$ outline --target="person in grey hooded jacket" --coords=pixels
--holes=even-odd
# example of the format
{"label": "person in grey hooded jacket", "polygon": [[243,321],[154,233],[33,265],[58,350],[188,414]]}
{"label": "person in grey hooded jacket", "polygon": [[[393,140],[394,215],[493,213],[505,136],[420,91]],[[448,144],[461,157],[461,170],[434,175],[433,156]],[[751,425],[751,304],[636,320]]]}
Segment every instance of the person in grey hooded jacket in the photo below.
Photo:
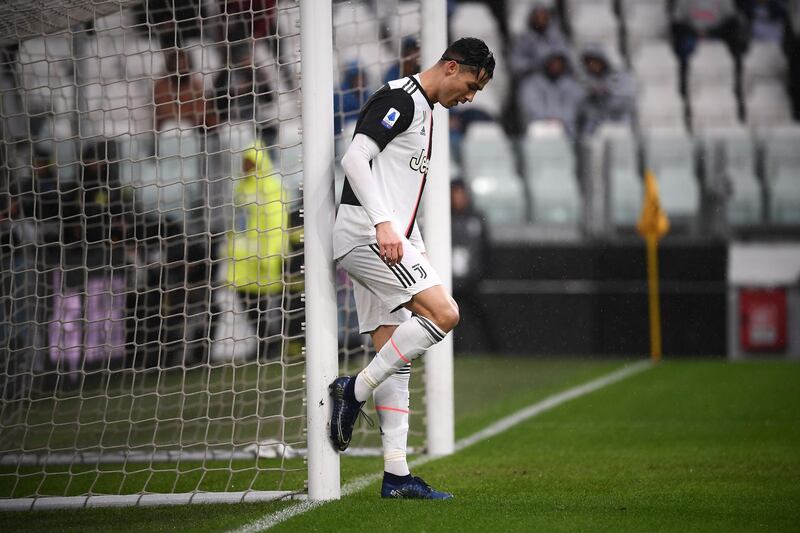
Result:
{"label": "person in grey hooded jacket", "polygon": [[570,58],[566,49],[559,47],[553,47],[546,50],[542,55],[542,71],[526,78],[520,83],[518,94],[519,109],[525,124],[537,121],[556,121],[562,124],[567,135],[574,139],[577,132],[577,119],[579,107],[584,97],[584,91],[580,84],[575,78],[570,63]]}
{"label": "person in grey hooded jacket", "polygon": [[509,61],[509,66],[515,79],[520,80],[540,70],[543,52],[552,47],[567,47],[566,39],[557,21],[552,20],[552,14],[548,5],[543,2],[537,2],[533,5],[528,17],[526,30],[515,39],[510,52]]}
{"label": "person in grey hooded jacket", "polygon": [[589,46],[582,51],[580,57],[583,82],[586,93],[579,112],[579,135],[584,136],[591,135],[603,122],[617,122],[627,124],[631,124],[633,116],[635,89],[634,80],[628,72],[615,68],[605,50],[599,46]]}

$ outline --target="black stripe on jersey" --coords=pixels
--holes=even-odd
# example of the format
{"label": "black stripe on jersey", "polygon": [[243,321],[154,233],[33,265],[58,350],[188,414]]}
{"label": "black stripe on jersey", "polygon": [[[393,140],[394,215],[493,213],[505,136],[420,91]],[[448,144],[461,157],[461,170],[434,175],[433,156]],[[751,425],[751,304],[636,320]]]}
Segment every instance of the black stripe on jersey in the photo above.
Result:
{"label": "black stripe on jersey", "polygon": [[415,314],[414,317],[431,336],[438,342],[444,339],[444,334],[434,324],[424,317],[420,316],[422,315]]}
{"label": "black stripe on jersey", "polygon": [[413,76],[409,77],[409,78],[413,83],[420,91],[423,95],[428,103],[431,109],[433,109],[434,105],[421,85]]}
{"label": "black stripe on jersey", "polygon": [[404,278],[401,273],[391,266],[390,266],[384,262],[382,256],[381,258],[380,250],[377,245],[372,244],[368,247],[377,255],[382,263],[386,265],[389,269],[395,276],[401,284],[403,288],[408,288],[410,285]]}
{"label": "black stripe on jersey", "polygon": [[409,375],[411,372],[411,365],[412,364],[408,363],[396,371],[395,374],[404,375]]}
{"label": "black stripe on jersey", "polygon": [[[416,203],[411,219],[405,234],[406,238],[410,238],[413,229],[419,206],[427,179],[427,171],[423,176],[419,194]],[[429,141],[427,153],[429,164],[432,156],[433,124],[434,126],[433,115],[431,112],[429,132]]]}
{"label": "black stripe on jersey", "polygon": [[417,87],[413,81],[413,78],[409,78],[409,79],[404,85],[402,88],[409,94],[413,94],[417,89]]}

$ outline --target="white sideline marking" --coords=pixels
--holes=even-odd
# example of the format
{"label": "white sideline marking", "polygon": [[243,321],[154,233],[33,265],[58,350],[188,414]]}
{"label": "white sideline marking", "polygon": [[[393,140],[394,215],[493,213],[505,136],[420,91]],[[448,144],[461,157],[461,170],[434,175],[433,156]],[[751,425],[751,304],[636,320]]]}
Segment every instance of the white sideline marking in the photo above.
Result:
{"label": "white sideline marking", "polygon": [[[598,390],[652,367],[650,361],[639,361],[602,376],[586,383],[553,395],[499,420],[486,428],[460,440],[455,443],[456,452],[497,435],[520,423],[571,400]],[[267,515],[230,533],[254,533],[268,529],[291,518],[305,513],[323,505],[329,501],[313,501],[309,500],[288,507],[280,511]],[[382,472],[358,477],[341,488],[341,496],[346,497],[365,488],[382,477]],[[417,467],[444,456],[422,456],[409,463],[410,468]]]}

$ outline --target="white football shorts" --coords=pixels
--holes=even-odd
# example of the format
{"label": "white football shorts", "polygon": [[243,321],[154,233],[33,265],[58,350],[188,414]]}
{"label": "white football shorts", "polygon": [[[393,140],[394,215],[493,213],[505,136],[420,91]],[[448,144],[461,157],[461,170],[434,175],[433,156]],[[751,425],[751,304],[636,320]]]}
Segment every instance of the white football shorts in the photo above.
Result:
{"label": "white football shorts", "polygon": [[353,283],[360,333],[364,334],[372,332],[380,325],[398,325],[411,318],[411,313],[402,306],[416,294],[436,285],[441,285],[441,280],[424,255],[407,240],[403,238],[404,250],[402,261],[396,265],[390,267],[383,261],[377,244],[357,246],[337,261],[347,271]]}

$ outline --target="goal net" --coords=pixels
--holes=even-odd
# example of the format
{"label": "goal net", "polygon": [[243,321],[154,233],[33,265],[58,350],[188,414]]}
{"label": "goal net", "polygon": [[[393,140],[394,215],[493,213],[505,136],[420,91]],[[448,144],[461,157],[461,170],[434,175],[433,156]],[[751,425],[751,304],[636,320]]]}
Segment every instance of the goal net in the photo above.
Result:
{"label": "goal net", "polygon": [[[303,494],[306,484],[305,356],[300,33],[300,2],[287,0],[73,0],[65,2],[11,2],[0,6],[0,384],[0,503],[19,502],[17,508],[82,505],[247,501]],[[338,156],[350,136],[359,105],[393,71],[406,68],[420,30],[419,1],[334,2],[335,94]],[[358,333],[351,287],[344,272],[336,272],[341,374],[356,372],[371,358],[371,344]],[[353,453],[374,453],[380,443],[377,430],[358,430]],[[423,407],[413,405],[411,446],[424,449]],[[412,378],[416,398],[423,396],[421,377]]]}

